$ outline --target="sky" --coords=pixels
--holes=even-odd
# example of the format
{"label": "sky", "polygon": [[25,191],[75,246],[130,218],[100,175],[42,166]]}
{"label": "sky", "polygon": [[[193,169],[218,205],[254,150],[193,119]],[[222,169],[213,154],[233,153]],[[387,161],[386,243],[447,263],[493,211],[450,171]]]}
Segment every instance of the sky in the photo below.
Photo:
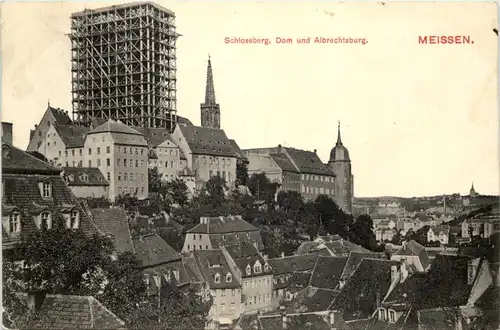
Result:
{"label": "sky", "polygon": [[[283,145],[311,151],[315,149],[326,163],[337,136],[337,122],[341,122],[342,140],[350,154],[355,183],[354,192],[357,197],[386,196],[406,197],[468,192],[472,182],[480,194],[499,194],[498,129],[498,95],[497,38],[492,29],[497,28],[497,9],[494,3],[410,3],[254,2],[156,1],[176,13],[177,32],[182,35],[177,41],[177,114],[188,118],[196,125],[200,125],[200,104],[204,99],[207,60],[210,53],[213,68],[216,98],[221,110],[221,126],[229,137],[235,139],[242,149]],[[70,16],[72,12],[115,4],[107,2],[52,2],[48,3],[3,3],[1,7],[2,29],[2,121],[14,123],[14,145],[24,149],[28,145],[29,132],[40,120],[50,99],[51,106],[71,111],[71,90]],[[418,44],[418,37],[427,35],[468,35],[475,44]],[[366,38],[367,44],[298,44],[295,40],[304,37],[337,37]],[[271,45],[225,44],[225,37],[270,38]],[[293,39],[294,44],[276,44],[276,37]]]}

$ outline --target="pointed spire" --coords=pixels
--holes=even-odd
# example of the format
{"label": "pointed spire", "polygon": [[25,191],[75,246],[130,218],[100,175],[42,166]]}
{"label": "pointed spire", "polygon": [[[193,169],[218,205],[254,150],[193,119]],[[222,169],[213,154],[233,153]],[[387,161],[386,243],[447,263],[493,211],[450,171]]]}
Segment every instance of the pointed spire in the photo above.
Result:
{"label": "pointed spire", "polygon": [[207,77],[206,82],[206,84],[205,105],[214,105],[216,104],[215,95],[214,85],[213,81],[213,77],[210,53],[208,57]]}
{"label": "pointed spire", "polygon": [[338,121],[338,130],[337,143],[335,144],[339,145],[342,145],[341,137],[340,126],[340,121]]}
{"label": "pointed spire", "polygon": [[48,108],[50,108],[50,97],[48,100]]}

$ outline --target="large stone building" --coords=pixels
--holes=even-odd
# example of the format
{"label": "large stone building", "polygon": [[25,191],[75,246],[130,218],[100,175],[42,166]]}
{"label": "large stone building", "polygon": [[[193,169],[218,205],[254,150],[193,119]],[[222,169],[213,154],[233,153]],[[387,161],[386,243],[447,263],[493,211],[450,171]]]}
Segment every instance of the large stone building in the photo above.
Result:
{"label": "large stone building", "polygon": [[315,151],[314,152],[281,146],[268,148],[259,148],[243,150],[249,162],[248,169],[248,175],[265,173],[270,181],[279,183],[282,190],[291,190],[299,192],[308,200],[314,199],[319,195],[327,195],[333,198],[344,211],[352,213],[353,189],[353,176],[351,172],[351,163],[348,150],[342,143],[339,125],[337,144],[331,151],[328,164],[323,163]]}

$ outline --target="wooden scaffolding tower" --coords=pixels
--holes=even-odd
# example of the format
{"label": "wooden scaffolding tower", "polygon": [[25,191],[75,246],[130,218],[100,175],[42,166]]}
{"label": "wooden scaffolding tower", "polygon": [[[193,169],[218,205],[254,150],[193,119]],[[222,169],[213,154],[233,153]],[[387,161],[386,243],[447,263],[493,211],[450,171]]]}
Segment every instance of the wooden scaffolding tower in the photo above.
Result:
{"label": "wooden scaffolding tower", "polygon": [[175,27],[175,14],[171,11],[153,3],[140,2],[82,11],[71,15],[72,71],[72,98],[74,119],[83,124],[88,124],[94,119],[112,119],[119,120],[129,126],[150,127],[163,127],[172,132],[176,122],[176,41],[178,37]]}

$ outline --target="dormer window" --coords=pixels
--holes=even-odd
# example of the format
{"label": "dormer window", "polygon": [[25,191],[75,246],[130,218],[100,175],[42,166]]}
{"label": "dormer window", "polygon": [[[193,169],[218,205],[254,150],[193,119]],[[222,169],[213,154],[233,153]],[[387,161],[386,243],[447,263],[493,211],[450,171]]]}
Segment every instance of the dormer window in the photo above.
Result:
{"label": "dormer window", "polygon": [[379,311],[379,320],[384,321],[386,320],[386,310],[384,308],[380,308]]}
{"label": "dormer window", "polygon": [[232,274],[231,273],[227,273],[226,278],[226,282],[232,282]]}
{"label": "dormer window", "polygon": [[51,213],[49,212],[42,212],[40,215],[40,224],[39,229],[51,229],[52,227],[52,220]]}
{"label": "dormer window", "polygon": [[39,184],[40,192],[43,198],[51,198],[52,196],[52,187],[50,182],[42,182]]}
{"label": "dormer window", "polygon": [[72,229],[78,229],[79,227],[80,219],[80,215],[78,210],[72,210],[67,220],[67,228]]}
{"label": "dormer window", "polygon": [[261,273],[261,270],[262,272],[261,266],[259,262],[255,262],[257,263],[254,266],[254,272],[257,273]]}
{"label": "dormer window", "polygon": [[11,213],[8,217],[8,221],[5,225],[5,230],[9,233],[19,233],[21,230],[21,220],[20,213],[16,211]]}
{"label": "dormer window", "polygon": [[86,174],[82,174],[84,175],[80,175],[82,176],[80,177],[81,181],[86,182],[88,181],[88,176]]}
{"label": "dormer window", "polygon": [[216,283],[220,283],[221,277],[220,279],[220,274],[218,273],[216,273],[214,277],[215,284]]}
{"label": "dormer window", "polygon": [[246,273],[247,275],[251,275],[251,269],[250,265],[247,265],[246,269]]}
{"label": "dormer window", "polygon": [[264,271],[267,272],[268,272],[269,269],[269,265],[266,263],[264,266]]}
{"label": "dormer window", "polygon": [[74,180],[74,175],[72,174],[68,176],[68,181],[73,182]]}

